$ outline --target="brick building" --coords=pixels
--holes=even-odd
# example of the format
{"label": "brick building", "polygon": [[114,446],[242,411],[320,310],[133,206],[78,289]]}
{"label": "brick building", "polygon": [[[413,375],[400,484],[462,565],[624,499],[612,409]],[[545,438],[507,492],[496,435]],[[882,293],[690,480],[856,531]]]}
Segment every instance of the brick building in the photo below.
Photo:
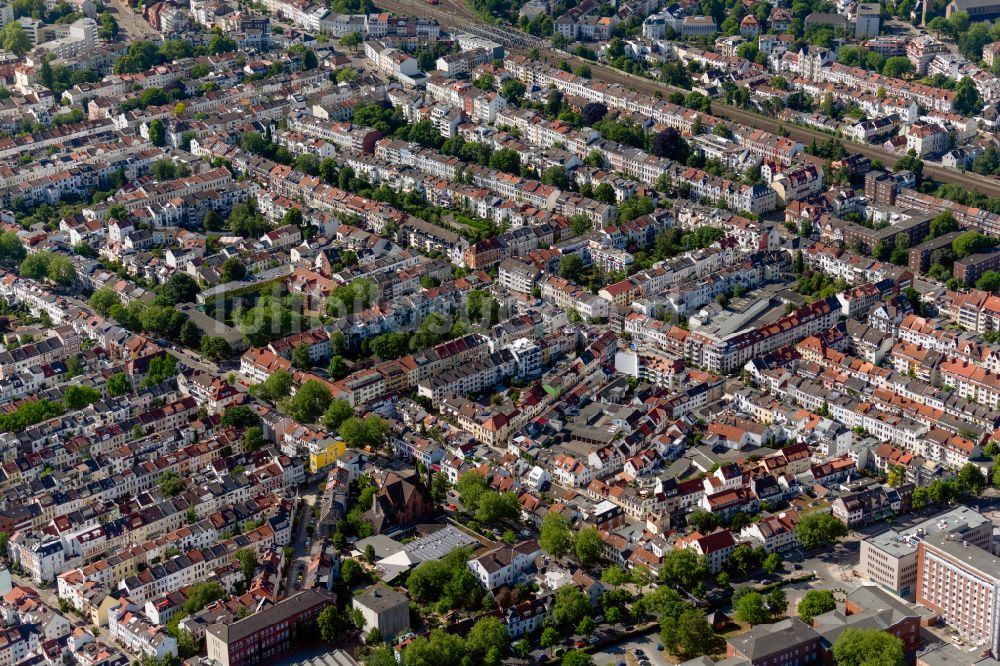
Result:
{"label": "brick building", "polygon": [[302,630],[306,636],[321,611],[336,600],[333,594],[319,588],[302,591],[272,606],[243,619],[227,624],[214,624],[208,627],[206,633],[206,646],[208,658],[215,660],[223,666],[248,666],[268,661],[292,648]]}
{"label": "brick building", "polygon": [[995,248],[985,252],[971,255],[955,261],[953,271],[956,278],[968,285],[974,285],[985,272],[1000,270],[1000,249]]}
{"label": "brick building", "polygon": [[795,616],[773,624],[758,625],[743,634],[727,640],[727,657],[740,657],[747,660],[751,666],[765,666],[777,664],[809,664],[818,661],[822,636]]}

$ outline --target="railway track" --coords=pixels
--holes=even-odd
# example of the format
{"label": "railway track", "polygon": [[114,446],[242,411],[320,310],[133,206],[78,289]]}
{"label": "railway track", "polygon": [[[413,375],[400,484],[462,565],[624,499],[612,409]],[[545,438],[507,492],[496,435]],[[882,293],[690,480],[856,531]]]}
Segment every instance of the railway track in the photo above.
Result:
{"label": "railway track", "polygon": [[[496,26],[488,26],[465,6],[463,0],[443,0],[436,6],[417,0],[380,0],[379,5],[391,11],[403,14],[427,15],[438,20],[444,28],[461,30],[496,40],[513,52],[525,54],[532,48],[538,48],[542,60],[552,65],[564,61],[573,66],[586,64],[591,70],[593,78],[608,83],[616,83],[645,94],[680,92],[685,94],[690,91],[620,71],[611,67],[562,52],[555,52],[538,39],[507,27],[502,28],[504,33],[516,33],[529,41],[518,43],[514,40],[504,43],[495,37],[488,37],[485,28],[497,30]],[[712,100],[712,113],[741,124],[773,132],[781,125],[791,138],[808,145],[815,141],[822,144],[834,135],[814,129],[797,125],[782,124],[774,118]],[[1000,198],[1000,181],[975,174],[957,171],[925,162],[924,175],[940,182],[956,184],[967,190]],[[859,153],[888,167],[894,167],[900,156],[869,144],[863,144],[839,137],[845,148]]]}

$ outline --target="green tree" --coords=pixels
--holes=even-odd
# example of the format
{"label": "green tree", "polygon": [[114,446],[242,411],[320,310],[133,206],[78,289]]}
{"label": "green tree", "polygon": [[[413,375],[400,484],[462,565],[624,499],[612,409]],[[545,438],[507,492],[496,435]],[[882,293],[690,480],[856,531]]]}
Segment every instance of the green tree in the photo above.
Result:
{"label": "green tree", "polygon": [[561,662],[561,666],[594,666],[593,658],[587,653],[577,648],[566,653],[563,657]]}
{"label": "green tree", "polygon": [[113,397],[115,397],[127,394],[131,389],[131,384],[127,376],[122,372],[118,372],[110,377],[108,380],[108,388],[109,394]]}
{"label": "green tree", "polygon": [[200,345],[202,337],[202,331],[188,318],[181,327],[179,335],[179,341],[185,346],[189,348],[196,348],[200,349]]}
{"label": "green tree", "polygon": [[743,595],[736,601],[734,601],[734,607],[736,618],[740,621],[755,625],[767,622],[771,615],[765,605],[764,597],[760,594],[754,591],[750,591]]}
{"label": "green tree", "polygon": [[628,572],[618,565],[614,564],[603,570],[601,578],[603,583],[616,587],[630,582],[631,578]]}
{"label": "green tree", "polygon": [[341,639],[349,627],[349,623],[343,613],[338,609],[336,605],[330,605],[322,610],[317,618],[317,626],[322,640],[331,643]]}
{"label": "green tree", "polygon": [[487,489],[486,483],[482,474],[477,471],[469,471],[460,476],[456,484],[456,490],[464,507],[472,511],[476,511],[480,499]]}
{"label": "green tree", "polygon": [[103,11],[99,17],[99,23],[98,34],[99,38],[108,41],[116,39],[120,30],[119,25],[112,14],[107,11]]}
{"label": "green tree", "polygon": [[562,636],[554,627],[548,626],[543,629],[540,639],[540,643],[541,647],[547,649],[559,644],[562,640]]}
{"label": "green tree", "polygon": [[490,168],[516,175],[520,175],[521,171],[520,157],[518,153],[512,149],[507,148],[503,148],[495,151],[490,157],[489,162]]}
{"label": "green tree", "polygon": [[783,616],[787,610],[788,606],[787,597],[785,593],[779,586],[770,591],[766,598],[766,603],[772,619],[777,619]]}
{"label": "green tree", "polygon": [[237,405],[226,408],[220,420],[220,425],[224,428],[246,428],[260,425],[260,421],[259,417],[253,408],[247,405]]}
{"label": "green tree", "polygon": [[433,501],[440,503],[444,501],[447,496],[447,492],[450,488],[450,484],[447,478],[444,474],[438,473],[433,476],[431,489]]}
{"label": "green tree", "polygon": [[359,45],[363,42],[363,36],[358,32],[353,32],[341,37],[340,42],[341,46],[355,51]]}
{"label": "green tree", "polygon": [[526,89],[523,83],[514,78],[510,78],[501,85],[500,92],[501,96],[509,103],[515,105],[519,104],[525,93]]}
{"label": "green tree", "polygon": [[474,657],[482,659],[492,648],[502,653],[506,650],[510,642],[510,637],[504,624],[498,619],[491,616],[487,616],[480,619],[473,625],[466,636],[466,644],[467,652]]}
{"label": "green tree", "polygon": [[296,392],[289,404],[288,409],[290,415],[300,422],[309,423],[315,422],[324,412],[325,408],[330,404],[331,398],[330,390],[316,380],[308,380]]}
{"label": "green tree", "polygon": [[302,54],[300,62],[300,68],[302,71],[306,71],[314,69],[318,66],[318,60],[315,52],[311,49],[306,49]]}
{"label": "green tree", "polygon": [[540,528],[540,534],[539,543],[544,551],[557,558],[565,557],[572,550],[574,543],[573,535],[569,521],[565,516],[559,513],[550,512],[543,518]]}
{"label": "green tree", "polygon": [[709,534],[715,530],[719,525],[717,516],[705,510],[699,509],[688,515],[688,524],[692,525],[696,530],[703,534]]}
{"label": "green tree", "polygon": [[203,336],[200,341],[200,353],[209,359],[215,362],[220,362],[228,358],[232,353],[230,346],[224,338],[216,336]]}
{"label": "green tree", "polygon": [[796,536],[805,549],[811,549],[830,545],[847,534],[846,526],[827,512],[812,512],[802,517],[796,527]]}
{"label": "green tree", "polygon": [[987,480],[978,466],[972,463],[966,463],[958,474],[957,479],[959,486],[967,492],[976,495],[982,492],[985,488],[987,484]]}
{"label": "green tree", "polygon": [[975,83],[968,77],[964,77],[958,83],[955,88],[955,98],[953,103],[953,107],[956,113],[967,116],[973,116],[982,109],[983,103]]}
{"label": "green tree", "polygon": [[252,548],[243,548],[238,550],[234,554],[234,558],[239,564],[243,575],[246,588],[249,589],[251,583],[258,564],[256,553]]}
{"label": "green tree", "polygon": [[698,556],[693,550],[685,548],[668,551],[664,556],[659,572],[659,577],[661,582],[680,587],[685,590],[690,591],[708,578],[710,571],[703,557]]}
{"label": "green tree", "polygon": [[256,451],[263,447],[265,442],[262,429],[258,426],[253,426],[246,430],[243,437],[243,441],[244,449],[249,453]]}
{"label": "green tree", "polygon": [[185,273],[175,273],[160,287],[157,300],[168,306],[192,302],[200,291],[200,287],[196,281],[189,275]]}
{"label": "green tree", "polygon": [[247,273],[246,268],[240,260],[234,257],[230,257],[225,260],[221,267],[221,278],[223,282],[239,281],[244,279]]}
{"label": "green tree", "polygon": [[989,270],[984,272],[976,283],[976,287],[981,290],[991,292],[996,292],[1000,287],[1000,272]]}
{"label": "green tree", "polygon": [[807,624],[811,625],[815,617],[822,614],[836,609],[836,602],[832,591],[826,590],[808,590],[798,605],[797,610],[799,618]]}
{"label": "green tree", "polygon": [[46,276],[53,283],[62,286],[72,286],[76,281],[77,277],[76,268],[69,258],[60,254],[51,256]]}
{"label": "green tree", "polygon": [[581,563],[586,566],[592,566],[596,564],[600,561],[604,549],[604,545],[596,529],[592,528],[584,528],[577,533],[575,541],[575,549],[577,557]]}
{"label": "green tree", "polygon": [[958,230],[958,224],[954,217],[950,211],[944,211],[931,220],[929,233],[931,238],[936,238],[945,234]]}
{"label": "green tree", "polygon": [[988,237],[976,231],[967,231],[956,238],[952,244],[952,249],[958,259],[960,259],[981,252],[993,246],[993,241]]}
{"label": "green tree", "polygon": [[166,129],[164,123],[158,118],[151,121],[148,125],[147,131],[150,142],[155,146],[161,147],[165,145],[166,141]]}
{"label": "green tree", "polygon": [[368,447],[375,449],[383,444],[388,430],[388,424],[379,415],[370,415],[362,419],[354,417],[344,420],[339,429],[339,433],[348,445],[354,448],[363,448]]}
{"label": "green tree", "polygon": [[782,560],[780,554],[771,552],[764,560],[762,566],[764,570],[768,575],[772,575],[778,572],[782,567]]}
{"label": "green tree", "polygon": [[19,263],[26,257],[26,251],[24,246],[16,235],[8,231],[0,231],[0,261],[7,263]]}
{"label": "green tree", "polygon": [[300,343],[293,348],[291,358],[293,365],[298,368],[306,370],[310,369],[313,365],[308,346]]}
{"label": "green tree", "polygon": [[341,565],[341,578],[348,587],[352,587],[363,579],[365,575],[359,563],[355,559],[346,558]]}
{"label": "green tree", "polygon": [[22,56],[28,52],[32,47],[31,38],[18,22],[14,21],[4,26],[0,33],[0,44],[5,49],[13,53],[18,56]]}
{"label": "green tree", "polygon": [[565,168],[557,165],[548,168],[543,171],[541,175],[541,179],[542,183],[560,189],[567,189],[569,186],[569,180]]}
{"label": "green tree", "polygon": [[568,280],[577,281],[580,277],[583,267],[583,260],[578,254],[569,254],[562,257],[559,264],[559,272],[560,276]]}
{"label": "green tree", "polygon": [[557,626],[569,629],[576,627],[579,622],[592,611],[589,599],[579,588],[573,585],[566,585],[557,590],[553,608],[553,621]]}
{"label": "green tree", "polygon": [[913,72],[914,67],[910,60],[904,56],[893,56],[886,59],[882,71],[883,75],[891,77],[898,78]]}
{"label": "green tree", "polygon": [[877,629],[866,629],[848,628],[842,632],[834,642],[833,651],[835,662],[840,666],[902,666],[904,660],[903,643],[899,638],[887,632]]}
{"label": "green tree", "polygon": [[69,357],[66,361],[67,377],[72,378],[82,374],[87,371],[79,357],[75,355]]}
{"label": "green tree", "polygon": [[354,411],[349,401],[343,400],[333,400],[324,413],[324,418],[323,423],[326,428],[332,430],[337,430],[344,421],[354,416]]}
{"label": "green tree", "polygon": [[682,659],[688,659],[696,656],[710,653],[714,636],[712,630],[703,613],[684,604],[685,609],[677,615],[666,615],[661,618],[659,635],[664,647],[669,653]]}
{"label": "green tree", "polygon": [[27,255],[22,262],[18,272],[21,276],[34,280],[44,280],[48,274],[49,270],[49,263],[52,258],[52,253],[43,251]]}
{"label": "green tree", "polygon": [[270,375],[267,379],[256,387],[256,393],[259,397],[272,402],[276,402],[290,396],[293,378],[290,372],[282,370],[277,370]]}
{"label": "green tree", "polygon": [[209,43],[209,52],[214,55],[237,51],[238,47],[236,41],[220,34],[214,34]]}
{"label": "green tree", "polygon": [[465,646],[462,637],[435,628],[427,637],[421,636],[412,641],[403,653],[403,666],[438,666],[444,664],[460,664],[465,653]]}
{"label": "green tree", "polygon": [[89,387],[74,384],[67,386],[63,393],[63,402],[67,410],[75,410],[80,409],[100,399],[101,393],[96,389]]}
{"label": "green tree", "polygon": [[166,471],[160,475],[157,482],[157,486],[161,494],[167,497],[171,497],[180,493],[185,487],[184,482],[175,471]]}
{"label": "green tree", "polygon": [[493,524],[499,522],[516,520],[520,512],[520,505],[516,495],[511,492],[499,493],[487,490],[480,498],[476,514],[477,520],[483,524]]}

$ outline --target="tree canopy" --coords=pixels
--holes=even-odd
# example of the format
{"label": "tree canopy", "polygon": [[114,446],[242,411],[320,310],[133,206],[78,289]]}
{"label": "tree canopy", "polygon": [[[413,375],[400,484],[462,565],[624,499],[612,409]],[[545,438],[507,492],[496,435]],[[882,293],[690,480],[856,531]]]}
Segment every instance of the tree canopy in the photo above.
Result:
{"label": "tree canopy", "polygon": [[841,633],[835,641],[833,647],[834,658],[838,666],[901,666],[904,662],[903,644],[901,640],[888,632],[876,629],[866,629],[848,628]]}

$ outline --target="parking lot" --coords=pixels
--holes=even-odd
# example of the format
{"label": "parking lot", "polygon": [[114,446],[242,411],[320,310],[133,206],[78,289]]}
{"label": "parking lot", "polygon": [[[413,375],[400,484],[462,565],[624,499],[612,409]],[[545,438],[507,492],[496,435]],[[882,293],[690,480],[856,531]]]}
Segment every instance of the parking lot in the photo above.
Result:
{"label": "parking lot", "polygon": [[630,637],[618,643],[603,648],[593,653],[594,663],[598,666],[618,666],[623,663],[629,666],[634,666],[639,663],[633,653],[635,649],[640,649],[648,660],[649,666],[670,666],[663,652],[657,650],[658,640],[657,630],[654,628],[640,635]]}

